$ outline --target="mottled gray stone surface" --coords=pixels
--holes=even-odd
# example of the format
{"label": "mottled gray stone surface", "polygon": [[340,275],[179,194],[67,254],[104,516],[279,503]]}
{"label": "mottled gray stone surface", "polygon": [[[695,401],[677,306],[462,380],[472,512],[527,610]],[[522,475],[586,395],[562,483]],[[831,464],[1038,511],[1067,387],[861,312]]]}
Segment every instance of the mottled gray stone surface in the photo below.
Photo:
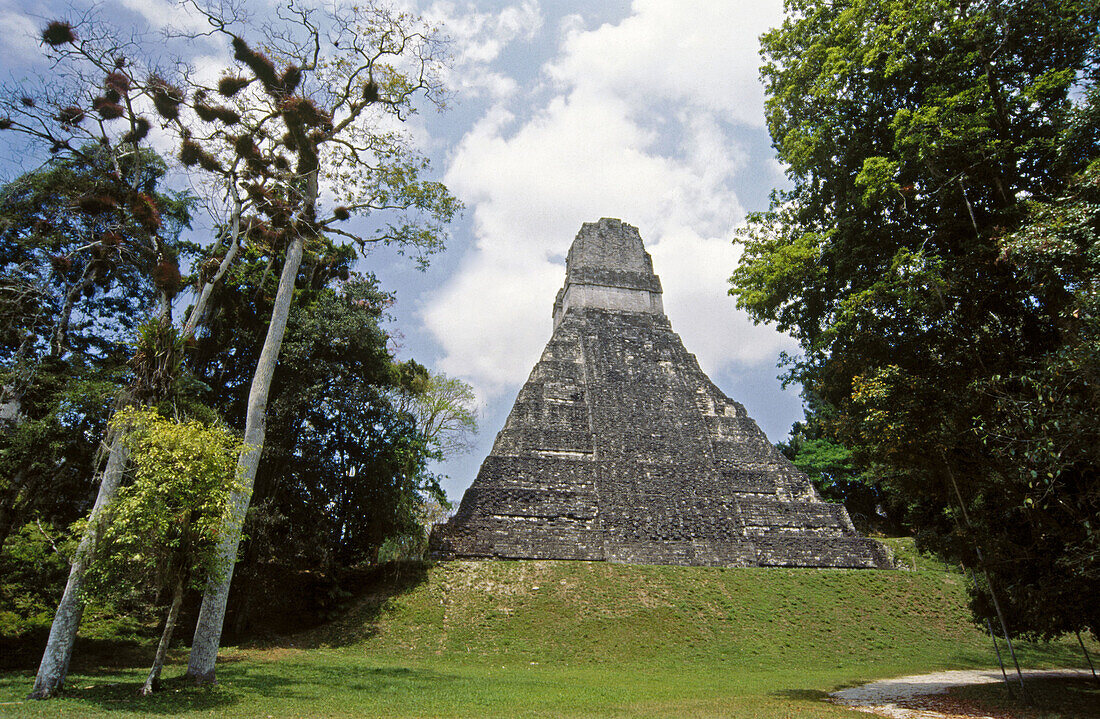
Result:
{"label": "mottled gray stone surface", "polygon": [[568,254],[566,282],[554,305],[555,332],[518,397],[502,431],[451,521],[434,529],[430,543],[436,557],[573,559],[661,564],[744,566],[890,567],[889,555],[880,544],[857,535],[843,507],[822,502],[806,477],[769,443],[743,406],[725,396],[701,370],[693,354],[688,353],[661,309],[661,287],[636,229],[615,219],[584,224]]}
{"label": "mottled gray stone surface", "polygon": [[566,282],[555,298],[553,313],[555,331],[572,308],[589,308],[664,315],[661,284],[653,271],[651,258],[645,250],[637,228],[606,218],[597,223],[585,223],[572,244],[566,260]]}

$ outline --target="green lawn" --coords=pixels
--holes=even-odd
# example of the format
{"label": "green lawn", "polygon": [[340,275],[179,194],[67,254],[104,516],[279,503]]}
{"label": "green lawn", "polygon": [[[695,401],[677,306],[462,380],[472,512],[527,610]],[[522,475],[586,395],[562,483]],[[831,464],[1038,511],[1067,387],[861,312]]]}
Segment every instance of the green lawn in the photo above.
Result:
{"label": "green lawn", "polygon": [[[455,562],[405,574],[403,589],[363,598],[345,617],[318,630],[290,637],[274,646],[228,649],[219,668],[220,686],[211,690],[193,689],[170,680],[183,672],[180,663],[168,668],[165,692],[147,701],[133,695],[143,676],[141,668],[72,673],[66,697],[48,702],[22,702],[32,680],[29,672],[0,675],[0,716],[203,715],[265,717],[332,716],[637,716],[852,717],[849,712],[821,703],[826,691],[876,678],[948,668],[989,666],[993,660],[991,641],[967,621],[962,574],[928,570],[908,572],[660,567],[563,562]],[[1021,661],[1029,667],[1084,666],[1074,640],[1047,645],[1021,644]]]}

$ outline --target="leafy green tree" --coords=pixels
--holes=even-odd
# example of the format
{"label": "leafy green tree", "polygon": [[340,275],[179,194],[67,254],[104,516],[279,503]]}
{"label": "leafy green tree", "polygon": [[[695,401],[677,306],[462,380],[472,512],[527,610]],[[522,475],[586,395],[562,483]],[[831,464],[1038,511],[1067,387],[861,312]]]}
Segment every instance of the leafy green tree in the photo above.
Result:
{"label": "leafy green tree", "polygon": [[0,559],[0,646],[4,654],[10,657],[18,653],[17,645],[24,644],[33,630],[49,625],[56,602],[57,589],[64,583],[68,569],[69,557],[75,546],[66,532],[56,530],[48,520],[36,520],[25,524],[11,533],[10,542]]}
{"label": "leafy green tree", "polygon": [[436,478],[426,471],[426,461],[436,454],[412,415],[392,405],[387,391],[406,382],[408,363],[396,363],[387,346],[389,338],[380,325],[391,298],[380,292],[372,278],[343,282],[338,291],[326,290],[310,305],[297,312],[287,343],[283,364],[276,373],[273,389],[279,393],[270,413],[273,423],[294,439],[289,455],[270,457],[273,464],[282,458],[283,479],[309,493],[307,504],[313,513],[323,513],[328,519],[315,523],[329,534],[322,545],[328,548],[334,561],[346,566],[373,559],[385,538],[415,526],[414,514],[424,492],[443,496]]}
{"label": "leafy green tree", "polygon": [[443,457],[454,456],[468,451],[478,430],[476,397],[472,387],[458,378],[449,377],[443,373],[424,370],[422,375],[402,384],[403,389],[393,398],[398,407],[414,416],[419,430]]}
{"label": "leafy green tree", "polygon": [[[424,179],[427,162],[399,129],[419,98],[440,102],[438,45],[428,28],[409,16],[373,7],[337,10],[324,17],[316,10],[288,4],[283,27],[260,36],[263,51],[257,50],[241,36],[257,32],[235,14],[237,6],[192,4],[233,50],[235,63],[211,86],[203,86],[193,72],[170,78],[160,75],[144,50],[104,25],[51,20],[41,35],[53,65],[53,78],[40,82],[34,97],[11,90],[0,104],[0,127],[49,143],[51,151],[74,153],[74,137],[94,137],[110,144],[136,145],[146,139],[155,121],[178,142],[180,163],[190,171],[214,178],[226,205],[221,234],[196,277],[196,302],[178,333],[159,332],[159,339],[188,342],[204,315],[211,288],[230,266],[242,242],[266,246],[280,280],[251,382],[240,463],[244,484],[234,499],[234,519],[221,551],[226,570],[207,593],[196,631],[190,673],[201,681],[212,681],[225,603],[240,533],[263,445],[267,400],[303,256],[335,236],[364,247],[375,242],[395,243],[425,255],[442,247],[443,229],[459,205],[442,184]],[[78,552],[33,692],[35,697],[51,697],[61,686],[80,615],[79,590],[86,551]],[[127,459],[123,437],[111,436],[94,512],[101,512],[114,499]],[[342,230],[340,222],[379,211],[388,213],[369,230]],[[146,356],[169,362],[177,352],[165,344]],[[332,189],[338,206],[322,207],[320,200],[324,188]],[[166,300],[157,313],[166,327],[171,314]],[[163,367],[144,370],[144,377],[163,378]]]}
{"label": "leafy green tree", "polygon": [[[0,336],[5,357],[13,366],[46,356],[59,360],[74,352],[84,354],[109,352],[127,339],[136,324],[157,301],[158,288],[179,291],[178,265],[182,255],[193,254],[195,247],[180,241],[181,231],[189,226],[192,196],[160,189],[168,168],[162,159],[150,150],[129,151],[96,144],[54,159],[40,169],[17,178],[0,189],[0,264],[5,290]],[[156,221],[142,213],[155,206]]]}
{"label": "leafy green tree", "polygon": [[[63,174],[51,177],[61,191],[54,197],[52,184],[26,183],[17,187],[12,200],[24,210],[7,228],[15,230],[15,252],[3,258],[14,266],[6,276],[3,309],[17,329],[0,332],[14,350],[11,381],[3,383],[5,409],[19,426],[24,395],[43,364],[31,359],[46,346],[50,362],[71,360],[85,315],[80,310],[89,306],[94,318],[120,318],[116,326],[93,323],[86,336],[108,346],[130,339],[113,335],[151,317],[159,327],[143,336],[167,343],[134,356],[152,364],[129,364],[134,371],[116,399],[115,409],[135,403],[156,403],[171,382],[165,371],[177,366],[178,343],[193,334],[211,286],[227,269],[239,247],[239,202],[231,203],[238,212],[210,248],[210,260],[194,280],[196,302],[179,332],[170,331],[173,302],[184,285],[180,264],[182,247],[172,220],[185,216],[190,199],[180,195],[166,199],[153,191],[163,173],[163,162],[145,148],[156,117],[177,114],[183,97],[148,65],[138,42],[88,16],[77,28],[62,19],[49,22],[42,30],[42,44],[50,63],[49,74],[0,88],[0,129],[23,151],[48,151]],[[126,438],[108,431],[102,452],[97,454],[96,497],[52,626],[31,697],[48,698],[61,689],[83,610],[82,586],[103,522],[97,521],[116,496],[127,461]],[[124,311],[119,298],[132,298],[132,268],[151,276],[154,302],[137,313]],[[45,328],[53,328],[49,343],[34,339]],[[60,302],[41,301],[57,290]],[[17,474],[13,486],[25,485],[26,476]],[[29,334],[21,329],[24,323],[34,328]],[[22,489],[8,496],[27,495]],[[111,290],[112,281],[124,289]]]}
{"label": "leafy green tree", "polygon": [[[223,38],[233,49],[235,63],[214,87],[195,86],[190,105],[203,124],[181,126],[181,160],[187,165],[231,172],[234,190],[245,190],[279,259],[281,273],[266,332],[250,386],[239,471],[244,487],[234,497],[234,517],[221,550],[225,569],[206,591],[192,643],[188,674],[198,682],[212,682],[233,569],[244,522],[265,443],[268,400],[304,254],[316,245],[341,238],[362,248],[376,242],[393,243],[425,255],[442,248],[445,227],[460,205],[441,183],[424,179],[427,161],[398,128],[414,110],[416,101],[441,102],[440,45],[429,27],[418,19],[373,4],[322,12],[292,3],[286,5],[280,29],[264,32],[245,24],[230,5],[191,3],[210,22],[211,32]],[[339,226],[353,215],[364,216],[383,211],[390,217],[376,221],[374,231],[350,231]],[[330,208],[322,206],[322,188],[330,188],[340,204]],[[259,43],[253,46],[243,36],[258,35]]]}
{"label": "leafy green tree", "polygon": [[[352,277],[334,287],[326,286],[343,274],[330,257],[308,258],[299,276],[299,295],[289,317],[283,352],[273,377],[268,415],[269,437],[256,477],[253,507],[249,514],[238,570],[244,580],[236,584],[229,603],[232,631],[238,635],[251,627],[260,603],[289,578],[308,571],[317,581],[334,584],[345,569],[374,559],[387,537],[418,533],[417,509],[433,494],[443,496],[435,477],[426,471],[426,462],[436,454],[411,414],[394,405],[392,398],[427,383],[428,371],[414,362],[395,363],[382,323],[393,298],[379,291],[373,278]],[[250,333],[263,331],[249,319],[263,316],[270,296],[250,284],[273,281],[261,260],[242,263],[214,295],[209,333],[200,338],[196,351],[196,369],[215,392],[211,399],[237,427],[243,424],[247,390],[256,344]],[[330,269],[314,272],[313,262]]]}
{"label": "leafy green tree", "polygon": [[905,532],[905,509],[903,501],[891,491],[889,486],[873,468],[865,469],[858,466],[849,449],[830,437],[827,430],[821,426],[821,419],[807,410],[807,421],[795,423],[787,441],[776,445],[800,470],[806,473],[822,497],[826,501],[844,504],[857,530],[864,533],[875,532],[897,536]]}
{"label": "leafy green tree", "polygon": [[[0,549],[10,529],[27,521],[34,507],[53,515],[51,506],[88,508],[98,431],[103,430],[113,397],[127,384],[127,344],[138,321],[156,306],[165,289],[178,290],[178,261],[195,250],[180,237],[190,221],[191,197],[160,190],[167,169],[163,160],[149,150],[132,151],[95,144],[58,158],[0,188],[0,383],[4,413],[0,423],[0,461],[5,466],[0,483]],[[158,208],[155,226],[141,212],[151,204]],[[57,517],[66,526],[76,518],[62,510]],[[166,268],[176,271],[175,279],[165,276]]]}
{"label": "leafy green tree", "polygon": [[5,542],[10,533],[29,521],[42,520],[54,528],[64,528],[87,513],[95,496],[95,488],[90,479],[94,474],[96,455],[117,395],[126,384],[127,376],[125,365],[91,366],[87,363],[69,361],[58,366],[51,363],[38,369],[34,382],[23,394],[19,419],[11,423],[0,436],[0,538]]}
{"label": "leafy green tree", "polygon": [[223,428],[205,426],[197,421],[174,422],[161,417],[155,411],[128,409],[115,414],[112,424],[124,423],[135,469],[133,481],[122,488],[117,499],[110,508],[101,546],[91,566],[87,591],[104,595],[141,586],[168,590],[170,598],[168,612],[152,666],[140,693],[146,695],[155,690],[175,627],[185,588],[201,588],[219,569],[217,548],[230,520],[230,496],[235,487],[236,460],[240,442]]}
{"label": "leafy green tree", "polygon": [[[1063,346],[1058,322],[1072,294],[1060,276],[1040,285],[1004,257],[1003,239],[1024,222],[1029,201],[1049,202],[1062,195],[1070,178],[1086,164],[1097,117],[1088,100],[1100,74],[1099,5],[1093,0],[1057,4],[874,0],[791,0],[785,24],[763,36],[768,124],[781,161],[787,163],[792,190],[775,195],[771,209],[750,218],[731,292],[757,321],[773,322],[799,339],[803,354],[790,365],[791,376],[810,390],[836,418],[832,438],[850,448],[859,467],[884,468],[889,487],[907,499],[920,543],[974,567],[991,567],[1006,558],[1040,551],[1023,527],[1029,510],[1012,511],[999,461],[982,440],[982,428],[1001,421],[996,397],[985,389],[990,378],[1009,376]],[[1019,633],[1037,629],[1021,614],[1008,631]],[[1020,554],[1007,554],[1000,544],[1019,541]]]}
{"label": "leafy green tree", "polygon": [[[1062,341],[1053,351],[1020,364],[1009,374],[992,376],[978,385],[992,400],[993,410],[977,429],[995,464],[1003,494],[998,503],[989,503],[994,522],[1014,528],[1010,542],[997,533],[987,532],[1000,540],[990,546],[989,553],[998,560],[989,569],[997,585],[1005,587],[1005,611],[1018,624],[1045,638],[1100,625],[1100,616],[1093,600],[1100,574],[1100,430],[1095,416],[1100,404],[1100,161],[1094,161],[1069,187],[1064,196],[1048,202],[1033,202],[1025,225],[1003,243],[1005,260],[1030,278],[1035,287],[1067,294],[1054,321]],[[990,597],[983,593],[974,599],[979,613],[989,612]]]}

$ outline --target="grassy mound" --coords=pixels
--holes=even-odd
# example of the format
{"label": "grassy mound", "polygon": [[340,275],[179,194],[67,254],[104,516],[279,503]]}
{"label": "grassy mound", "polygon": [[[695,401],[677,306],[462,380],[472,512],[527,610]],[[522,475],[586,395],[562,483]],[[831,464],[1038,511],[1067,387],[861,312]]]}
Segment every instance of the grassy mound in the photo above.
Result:
{"label": "grassy mound", "polygon": [[[223,716],[638,716],[837,717],[851,714],[820,702],[829,690],[877,678],[947,668],[987,666],[994,662],[991,641],[968,621],[963,575],[944,571],[876,571],[690,568],[562,562],[453,562],[431,567],[393,567],[386,581],[358,601],[340,620],[268,646],[228,650],[219,669],[220,686],[202,691],[169,682],[165,692],[144,703],[131,696],[141,679],[140,670],[73,675],[68,696],[48,704],[20,702],[31,680],[26,673],[0,676],[0,714],[18,716],[127,714],[184,715],[212,710]],[[1084,665],[1074,642],[1020,645],[1021,662],[1032,667]],[[169,667],[167,676],[182,673],[182,667]]]}

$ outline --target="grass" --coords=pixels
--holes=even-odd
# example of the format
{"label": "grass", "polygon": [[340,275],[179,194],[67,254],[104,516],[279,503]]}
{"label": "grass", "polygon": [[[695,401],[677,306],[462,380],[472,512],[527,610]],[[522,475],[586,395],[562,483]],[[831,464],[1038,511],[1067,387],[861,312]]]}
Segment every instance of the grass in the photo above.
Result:
{"label": "grass", "polygon": [[963,571],[958,566],[946,564],[943,560],[930,554],[921,553],[917,551],[913,537],[877,537],[876,540],[886,545],[894,555],[895,565],[899,568],[911,571],[952,572],[959,572]]}
{"label": "grass", "polygon": [[[343,617],[323,627],[268,645],[225,650],[214,689],[195,689],[170,678],[182,674],[182,649],[166,672],[166,690],[146,701],[133,696],[143,677],[142,668],[73,671],[65,697],[48,702],[23,702],[33,671],[0,674],[0,716],[322,716],[646,716],[851,717],[849,712],[821,702],[828,691],[878,678],[948,668],[987,667],[994,661],[990,641],[967,620],[963,575],[941,571],[873,571],[697,568],[562,562],[452,562],[426,569],[406,568],[386,592],[364,597]],[[1085,662],[1074,642],[1019,645],[1021,662],[1029,667],[1080,666]]]}

